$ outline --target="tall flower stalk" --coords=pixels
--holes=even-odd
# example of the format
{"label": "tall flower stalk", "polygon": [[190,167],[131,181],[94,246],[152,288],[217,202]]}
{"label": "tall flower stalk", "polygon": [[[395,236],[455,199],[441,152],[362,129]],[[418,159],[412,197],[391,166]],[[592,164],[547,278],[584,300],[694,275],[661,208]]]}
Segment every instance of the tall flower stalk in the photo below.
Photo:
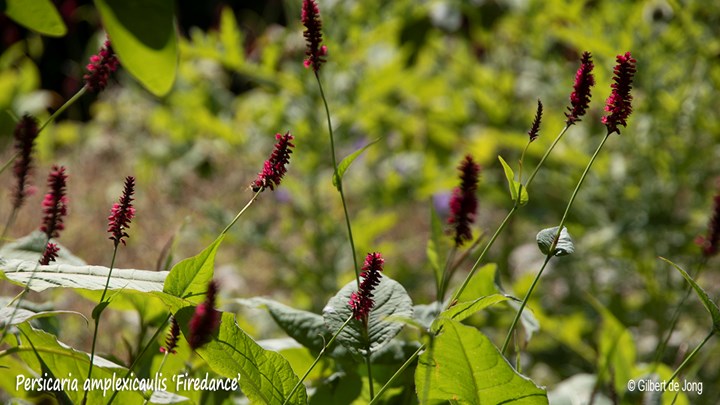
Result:
{"label": "tall flower stalk", "polygon": [[511,325],[501,349],[501,353],[505,352],[509,344],[515,328],[530,297],[548,263],[556,253],[555,247],[560,239],[563,228],[570,210],[589,171],[610,135],[615,132],[620,133],[618,125],[627,126],[626,121],[632,110],[631,105],[632,97],[630,93],[634,76],[636,72],[635,66],[636,61],[629,52],[616,56],[617,64],[614,69],[614,82],[611,86],[611,94],[606,102],[605,111],[610,111],[610,115],[603,117],[602,122],[607,126],[607,133],[598,146],[583,172],[569,200],[559,224],[552,244],[540,269],[529,288]]}
{"label": "tall flower stalk", "polygon": [[[108,238],[113,241],[113,253],[106,281],[99,303],[93,311],[92,316],[95,322],[95,326],[93,335],[90,360],[87,379],[91,380],[97,339],[102,311],[109,305],[109,300],[106,302],[106,296],[115,262],[118,248],[121,243],[125,246],[125,238],[129,238],[127,231],[135,214],[135,209],[132,203],[135,190],[135,178],[131,176],[127,176],[124,183],[124,188],[118,202],[114,204],[108,217],[108,226],[107,231],[111,236]],[[88,391],[84,391],[83,404],[87,399]]]}

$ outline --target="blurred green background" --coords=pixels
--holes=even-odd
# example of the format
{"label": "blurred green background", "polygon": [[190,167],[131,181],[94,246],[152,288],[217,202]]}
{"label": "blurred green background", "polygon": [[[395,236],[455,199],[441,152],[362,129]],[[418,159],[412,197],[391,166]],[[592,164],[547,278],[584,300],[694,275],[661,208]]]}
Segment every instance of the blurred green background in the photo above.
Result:
{"label": "blurred green background", "polygon": [[[433,275],[425,254],[431,207],[446,215],[448,195],[458,182],[456,166],[465,154],[472,154],[483,166],[475,235],[492,233],[512,205],[497,155],[516,166],[539,98],[545,106],[540,138],[529,147],[524,166],[532,169],[562,127],[581,52],[593,52],[596,82],[588,115],[566,134],[532,185],[529,204],[516,215],[491,252],[488,261],[497,263],[499,280],[507,291],[522,297],[543,259],[533,240],[540,229],[556,225],[585,164],[606,131],[600,122],[617,54],[630,51],[638,61],[629,126],[609,139],[566,223],[576,243],[576,254],[560,259],[544,276],[531,304],[541,325],[527,349],[522,371],[549,388],[574,375],[597,371],[598,324],[603,319],[592,302],[599,301],[631,332],[639,363],[653,361],[658,343],[687,285],[659,256],[664,256],[692,271],[701,259],[694,238],[704,233],[717,189],[720,125],[720,3],[709,1],[493,1],[319,1],[329,56],[320,73],[332,115],[338,153],[342,157],[379,138],[349,170],[344,181],[359,257],[370,251],[381,251],[386,259],[386,273],[406,286],[416,304],[434,301]],[[292,131],[297,146],[281,188],[264,194],[234,228],[220,251],[217,270],[226,299],[267,294],[296,307],[318,312],[338,288],[354,276],[339,197],[332,185],[327,128],[314,74],[303,67],[304,48],[299,1],[177,2],[180,63],[174,89],[164,98],[154,98],[121,69],[116,82],[98,96],[86,96],[40,135],[34,181],[40,191],[28,201],[10,235],[18,238],[37,228],[45,174],[54,162],[68,166],[70,215],[60,242],[89,263],[108,265],[112,243],[102,244],[107,214],[127,175],[138,176],[137,211],[127,246],[118,257],[119,267],[154,269],[165,246],[174,236],[174,261],[194,254],[210,243],[253,194],[248,187],[273,147],[274,133]],[[11,156],[13,117],[29,111],[43,119],[79,88],[87,57],[96,52],[103,37],[95,8],[84,0],[55,1],[70,30],[66,38],[42,38],[2,17],[0,65],[0,139],[3,162]],[[710,318],[694,296],[690,296],[663,360],[672,368],[710,331]],[[706,385],[702,396],[689,398],[694,404],[720,402],[720,347],[712,340],[687,376]],[[474,320],[498,343],[509,324],[509,311],[497,310]],[[711,259],[698,282],[716,299],[720,292],[717,259]],[[9,215],[13,179],[7,172],[0,180],[0,219]],[[278,332],[262,322],[248,319],[258,337],[274,336]]]}

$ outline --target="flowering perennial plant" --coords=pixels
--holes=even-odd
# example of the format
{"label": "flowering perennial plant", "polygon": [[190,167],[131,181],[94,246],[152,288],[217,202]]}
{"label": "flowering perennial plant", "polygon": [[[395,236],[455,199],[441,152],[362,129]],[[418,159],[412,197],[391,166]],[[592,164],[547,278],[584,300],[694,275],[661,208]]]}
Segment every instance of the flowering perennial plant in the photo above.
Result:
{"label": "flowering perennial plant", "polygon": [[349,304],[353,312],[354,318],[366,322],[370,312],[374,305],[373,295],[373,291],[380,282],[382,275],[384,260],[380,253],[375,252],[367,255],[360,275],[363,279],[357,292],[353,292],[350,299]]}
{"label": "flowering perennial plant", "polygon": [[91,92],[101,92],[107,85],[111,74],[117,70],[120,64],[119,61],[112,48],[110,40],[106,40],[103,46],[97,54],[90,57],[90,63],[86,66],[88,73],[84,75],[86,86]]}
{"label": "flowering perennial plant", "polygon": [[614,69],[614,73],[613,84],[611,84],[612,91],[606,102],[605,111],[610,113],[602,118],[602,123],[606,125],[609,134],[616,132],[620,135],[619,124],[626,128],[627,124],[626,120],[632,112],[632,107],[631,102],[633,98],[631,93],[633,79],[636,72],[636,60],[632,57],[630,52],[626,52],[625,54],[616,56],[617,64]]}
{"label": "flowering perennial plant", "polygon": [[284,135],[276,134],[277,142],[271,155],[264,163],[263,169],[251,186],[254,192],[263,191],[267,188],[273,189],[280,185],[283,177],[287,171],[286,166],[289,162],[290,156],[295,145],[290,141],[294,139],[289,131]]}
{"label": "flowering perennial plant", "polygon": [[135,184],[135,178],[131,176],[127,176],[125,182],[123,192],[118,202],[113,205],[110,216],[108,218],[108,227],[107,231],[113,235],[108,238],[114,241],[115,246],[122,242],[125,246],[125,238],[129,236],[125,230],[129,227],[131,221],[135,213],[135,209],[132,204]]}
{"label": "flowering perennial plant", "polygon": [[448,222],[451,226],[454,232],[454,239],[456,247],[460,247],[466,242],[472,240],[472,235],[471,224],[474,223],[478,205],[478,200],[476,195],[479,178],[480,166],[473,160],[472,156],[467,155],[458,168],[460,172],[460,186],[454,189],[450,202],[450,210],[451,214]]}

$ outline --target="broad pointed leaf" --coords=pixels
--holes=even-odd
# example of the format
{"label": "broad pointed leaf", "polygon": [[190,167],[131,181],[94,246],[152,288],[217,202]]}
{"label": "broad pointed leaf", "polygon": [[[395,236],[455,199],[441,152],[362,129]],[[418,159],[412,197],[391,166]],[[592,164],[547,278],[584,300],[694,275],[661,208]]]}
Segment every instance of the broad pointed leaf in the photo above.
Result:
{"label": "broad pointed leaf", "polygon": [[165,95],[171,88],[175,79],[177,67],[177,47],[176,30],[174,22],[174,2],[163,0],[95,0],[105,28],[112,41],[113,48],[118,55],[122,66],[136,78],[144,87],[157,96]]}
{"label": "broad pointed leaf", "polygon": [[487,296],[478,298],[472,301],[459,303],[442,312],[440,316],[444,318],[453,319],[457,321],[461,321],[486,308],[497,303],[510,299],[509,297],[501,294],[494,294]]}
{"label": "broad pointed leaf", "polygon": [[[212,280],[214,273],[214,262],[218,247],[224,238],[224,235],[220,235],[216,240],[197,255],[183,260],[175,265],[167,276],[162,291],[167,294],[178,297],[193,303],[199,303],[203,298],[207,290],[208,283]],[[175,311],[179,308],[172,308]]]}
{"label": "broad pointed leaf", "polygon": [[442,333],[436,337],[430,348],[420,355],[415,375],[415,382],[420,403],[433,404],[457,403],[470,404],[548,404],[545,390],[539,387],[527,378],[517,373],[487,337],[476,329],[454,320],[444,320]]}
{"label": "broad pointed leaf", "polygon": [[[361,322],[353,319],[338,336],[337,340],[350,350],[353,354],[364,355],[369,349],[372,354],[379,351],[395,337],[403,327],[403,323],[386,321],[385,318],[390,316],[405,317],[412,317],[413,312],[411,299],[403,287],[396,281],[384,276],[373,292],[375,304],[369,315],[367,334],[365,332]],[[328,328],[332,331],[337,331],[351,315],[352,311],[349,305],[351,295],[357,287],[356,282],[352,281],[343,287],[336,295],[332,297],[323,311],[323,317]]]}
{"label": "broad pointed leaf", "polygon": [[[221,324],[211,341],[196,351],[216,373],[229,378],[239,378],[239,384],[244,394],[249,398],[251,403],[274,404],[282,404],[285,400],[299,379],[294,373],[288,362],[278,353],[264,349],[260,346],[237,325],[233,314],[227,313],[222,313]],[[194,307],[186,307],[179,311],[176,316],[185,336],[189,336],[188,324],[194,311]],[[302,388],[295,391],[293,397],[289,399],[288,404],[307,404],[307,392]]]}
{"label": "broad pointed leaf", "polygon": [[67,29],[58,11],[50,0],[5,0],[5,14],[19,24],[24,26],[41,34],[56,37],[60,37],[66,35]]}
{"label": "broad pointed leaf", "polygon": [[337,175],[334,175],[332,181],[334,186],[339,189],[340,182],[348,168],[353,162],[356,159],[368,148],[379,141],[381,139],[376,139],[358,150],[347,156],[338,164]]}

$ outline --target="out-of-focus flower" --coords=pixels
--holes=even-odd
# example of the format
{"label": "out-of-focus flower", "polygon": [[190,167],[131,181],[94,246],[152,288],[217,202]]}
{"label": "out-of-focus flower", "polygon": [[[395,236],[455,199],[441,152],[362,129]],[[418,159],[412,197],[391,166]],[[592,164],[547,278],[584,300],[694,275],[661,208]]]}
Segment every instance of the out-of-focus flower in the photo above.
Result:
{"label": "out-of-focus flower", "polygon": [[472,240],[472,232],[470,226],[474,222],[478,206],[478,202],[476,194],[479,178],[480,166],[474,162],[472,156],[467,155],[458,168],[460,172],[460,176],[461,184],[453,192],[450,202],[450,208],[451,214],[448,222],[453,228],[456,247],[460,247],[467,241]]}
{"label": "out-of-focus flower", "polygon": [[42,203],[44,216],[40,230],[45,233],[48,239],[59,237],[59,232],[64,229],[63,219],[67,214],[67,205],[68,201],[65,195],[67,177],[64,166],[53,166],[47,181],[49,191],[46,195]]}
{"label": "out-of-focus flower", "polygon": [[215,309],[215,302],[217,291],[217,286],[214,280],[211,280],[207,288],[206,298],[201,304],[197,306],[193,315],[190,321],[189,328],[190,335],[188,339],[189,346],[194,350],[209,342],[212,334],[216,331],[220,324],[220,312]]}
{"label": "out-of-focus flower", "polygon": [[13,206],[17,209],[23,204],[25,197],[29,195],[32,189],[28,185],[29,176],[32,168],[32,153],[35,140],[38,134],[38,121],[32,116],[26,113],[16,126],[14,131],[15,145],[17,152],[17,159],[14,164],[14,172],[17,182],[13,202]]}
{"label": "out-of-focus flower", "polygon": [[59,248],[55,243],[48,243],[42,257],[39,261],[39,265],[47,265],[51,262],[56,260],[58,256]]}

